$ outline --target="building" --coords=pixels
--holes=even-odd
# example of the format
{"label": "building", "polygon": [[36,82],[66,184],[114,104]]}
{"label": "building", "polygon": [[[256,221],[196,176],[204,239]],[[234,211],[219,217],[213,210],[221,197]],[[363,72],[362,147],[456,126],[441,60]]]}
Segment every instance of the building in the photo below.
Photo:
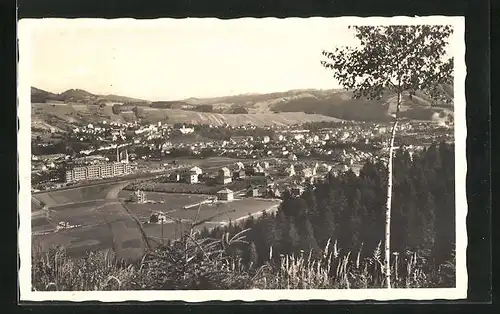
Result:
{"label": "building", "polygon": [[253,197],[257,197],[261,196],[260,190],[259,187],[253,187],[251,188],[250,188],[247,194],[248,196]]}
{"label": "building", "polygon": [[169,181],[174,182],[178,182],[182,179],[181,178],[179,173],[173,173],[168,177]]}
{"label": "building", "polygon": [[234,195],[233,191],[226,188],[217,192],[217,196],[218,200],[225,201],[230,201],[234,200]]}
{"label": "building", "polygon": [[198,178],[198,174],[195,173],[197,172],[191,171],[190,171],[187,179],[188,183],[193,184],[197,183],[199,182]]}
{"label": "building", "polygon": [[219,171],[218,176],[219,183],[223,184],[227,184],[232,182],[232,178],[230,170],[226,167],[222,167]]}
{"label": "building", "polygon": [[167,219],[164,213],[160,212],[156,212],[158,213],[153,213],[150,217],[149,221],[150,223],[161,224],[165,223],[167,220]]}
{"label": "building", "polygon": [[191,172],[198,174],[196,175],[201,175],[203,173],[202,169],[196,166],[195,166],[191,168],[190,171]]}
{"label": "building", "polygon": [[138,203],[142,204],[146,202],[146,196],[144,192],[140,190],[136,190],[133,195],[133,200],[137,203]]}
{"label": "building", "polygon": [[66,172],[66,182],[74,182],[86,180],[92,180],[115,177],[118,176],[127,175],[132,173],[131,166],[127,163],[120,163],[116,162],[114,163],[104,163],[94,164],[85,166],[69,168]]}
{"label": "building", "polygon": [[245,165],[241,162],[237,162],[235,165],[235,171],[243,170],[245,169]]}
{"label": "building", "polygon": [[187,128],[183,125],[180,129],[178,129],[179,132],[184,135],[186,134],[190,134],[194,132],[194,129],[192,128]]}
{"label": "building", "polygon": [[290,191],[293,197],[300,197],[304,191],[305,190],[303,186],[298,185],[290,188]]}
{"label": "building", "polygon": [[331,171],[332,167],[333,166],[324,163],[320,165],[319,164],[317,168],[317,172],[318,172],[322,173]]}
{"label": "building", "polygon": [[[119,151],[119,147],[117,147],[116,150],[116,161],[118,162],[125,163],[129,163],[128,150],[126,150],[121,152]],[[123,153],[124,156],[123,160],[121,157]]]}
{"label": "building", "polygon": [[245,170],[238,170],[233,172],[233,178],[237,180],[237,179],[241,179],[240,180],[245,178],[246,176]]}
{"label": "building", "polygon": [[291,177],[296,175],[295,169],[294,165],[290,165],[289,167],[284,168],[283,173],[286,177],[287,176]]}

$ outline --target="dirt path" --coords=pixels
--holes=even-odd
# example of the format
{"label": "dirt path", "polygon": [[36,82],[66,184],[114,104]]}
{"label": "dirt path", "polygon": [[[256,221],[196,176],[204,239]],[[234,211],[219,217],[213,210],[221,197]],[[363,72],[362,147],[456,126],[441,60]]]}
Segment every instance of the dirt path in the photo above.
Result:
{"label": "dirt path", "polygon": [[105,198],[108,199],[117,199],[120,191],[130,183],[128,182],[123,182],[119,184],[118,184],[110,189],[107,194]]}

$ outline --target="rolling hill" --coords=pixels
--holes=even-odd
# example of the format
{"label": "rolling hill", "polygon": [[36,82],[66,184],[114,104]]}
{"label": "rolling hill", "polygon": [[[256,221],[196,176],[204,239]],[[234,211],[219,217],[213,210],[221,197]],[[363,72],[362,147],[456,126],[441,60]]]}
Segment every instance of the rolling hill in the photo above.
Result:
{"label": "rolling hill", "polygon": [[[390,114],[395,111],[396,95],[386,94],[381,100],[353,99],[351,93],[340,89],[322,90],[306,89],[264,94],[248,94],[211,98],[192,98],[174,101],[157,101],[153,102],[116,95],[96,95],[80,89],[71,89],[60,94],[56,94],[32,87],[32,118],[33,124],[45,129],[49,128],[64,129],[66,124],[79,122],[86,123],[99,119],[123,121],[132,121],[138,118],[131,109],[140,106],[143,120],[152,122],[163,121],[186,123],[222,125],[223,124],[238,125],[247,124],[262,125],[278,124],[285,125],[311,121],[333,121],[346,120],[383,122],[391,119]],[[440,91],[452,102],[433,104],[430,98],[418,91],[413,97],[404,95],[401,115],[406,118],[417,120],[453,120],[453,88],[449,86],[439,86]],[[118,114],[113,113],[112,106],[113,102],[126,103]],[[236,111],[236,107],[245,110]]]}
{"label": "rolling hill", "polygon": [[109,102],[126,103],[130,102],[135,103],[149,104],[149,101],[122,96],[110,94],[111,95],[97,95],[81,89],[71,89],[63,92],[59,94],[52,93],[35,87],[31,87],[31,103],[51,103],[55,102],[76,103],[83,103],[87,104],[103,102]]}
{"label": "rolling hill", "polygon": [[[395,111],[396,95],[386,94],[381,100],[353,99],[352,93],[341,89],[323,90],[293,90],[287,92],[255,95],[251,94],[205,99],[189,98],[183,102],[199,105],[210,105],[214,107],[228,107],[241,106],[247,109],[249,113],[284,112],[302,112],[326,115],[346,120],[369,121],[384,121],[390,119],[390,114]],[[435,113],[449,115],[453,113],[453,103],[448,104],[442,103],[433,104],[432,100],[421,92],[417,92],[413,97],[403,96],[402,116],[410,119],[431,120]],[[448,99],[453,99],[453,88],[449,86],[439,86],[440,91]]]}

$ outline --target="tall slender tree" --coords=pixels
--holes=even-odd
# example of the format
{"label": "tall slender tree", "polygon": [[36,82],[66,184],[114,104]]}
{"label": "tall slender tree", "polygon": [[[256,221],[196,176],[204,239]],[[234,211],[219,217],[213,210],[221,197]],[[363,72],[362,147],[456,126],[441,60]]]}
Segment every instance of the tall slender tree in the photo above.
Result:
{"label": "tall slender tree", "polygon": [[440,84],[452,84],[453,58],[446,58],[447,41],[452,33],[452,26],[428,25],[413,25],[411,26],[353,26],[355,36],[359,41],[359,47],[350,47],[336,48],[334,52],[323,51],[323,55],[328,60],[320,62],[325,68],[333,70],[333,75],[336,80],[347,89],[352,91],[355,98],[381,99],[384,94],[388,92],[395,96],[395,110],[389,144],[388,174],[385,233],[385,276],[387,288],[391,288],[390,259],[390,228],[392,193],[392,169],[394,142],[399,120],[402,98],[406,92],[410,98],[418,91],[424,92],[432,99],[437,99]]}

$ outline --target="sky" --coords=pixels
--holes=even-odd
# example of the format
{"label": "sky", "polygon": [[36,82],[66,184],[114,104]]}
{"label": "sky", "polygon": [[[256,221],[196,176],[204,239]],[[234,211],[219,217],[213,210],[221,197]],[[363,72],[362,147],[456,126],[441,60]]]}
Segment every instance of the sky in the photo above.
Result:
{"label": "sky", "polygon": [[[195,97],[212,97],[250,93],[263,93],[312,88],[319,89],[340,88],[331,73],[320,65],[322,49],[332,50],[337,46],[358,44],[352,32],[347,29],[348,24],[345,19],[314,18],[310,19],[247,19],[229,20],[207,19],[166,19],[150,21],[125,19],[116,20],[62,19],[46,19],[24,26],[28,31],[19,40],[29,40],[30,78],[31,85],[57,94],[72,88],[83,89],[95,94],[115,94],[149,100],[174,100]],[[20,49],[20,61],[24,57]]]}

